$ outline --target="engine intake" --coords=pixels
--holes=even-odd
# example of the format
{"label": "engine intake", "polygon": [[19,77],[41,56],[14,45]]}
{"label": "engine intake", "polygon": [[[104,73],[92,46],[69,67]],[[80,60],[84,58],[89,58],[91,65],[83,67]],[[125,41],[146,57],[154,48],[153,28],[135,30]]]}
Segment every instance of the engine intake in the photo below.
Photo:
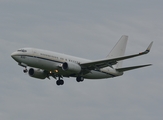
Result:
{"label": "engine intake", "polygon": [[66,62],[62,64],[62,69],[65,71],[67,71],[75,73],[80,73],[81,69],[81,66],[77,64],[69,62]]}
{"label": "engine intake", "polygon": [[29,76],[40,79],[44,79],[48,76],[47,75],[43,70],[36,69],[34,68],[30,68],[28,72]]}

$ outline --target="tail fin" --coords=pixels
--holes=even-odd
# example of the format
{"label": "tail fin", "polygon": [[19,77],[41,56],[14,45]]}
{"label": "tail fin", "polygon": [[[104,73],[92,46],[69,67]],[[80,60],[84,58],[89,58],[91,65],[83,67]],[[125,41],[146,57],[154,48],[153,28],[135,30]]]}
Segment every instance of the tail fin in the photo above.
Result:
{"label": "tail fin", "polygon": [[[125,52],[128,39],[128,36],[124,35],[123,35],[114,47],[111,51],[107,57],[108,58],[112,58],[124,56]],[[122,61],[120,61],[114,66],[117,68],[121,68],[122,66]]]}

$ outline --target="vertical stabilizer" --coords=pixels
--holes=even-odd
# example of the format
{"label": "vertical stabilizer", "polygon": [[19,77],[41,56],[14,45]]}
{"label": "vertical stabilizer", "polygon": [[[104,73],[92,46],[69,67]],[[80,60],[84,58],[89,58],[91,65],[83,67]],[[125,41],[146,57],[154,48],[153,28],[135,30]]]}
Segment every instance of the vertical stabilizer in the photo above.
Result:
{"label": "vertical stabilizer", "polygon": [[[128,36],[124,35],[123,35],[114,47],[111,51],[107,57],[108,58],[112,58],[124,56],[125,52],[128,39]],[[122,61],[120,61],[114,66],[117,68],[123,67],[122,66]]]}

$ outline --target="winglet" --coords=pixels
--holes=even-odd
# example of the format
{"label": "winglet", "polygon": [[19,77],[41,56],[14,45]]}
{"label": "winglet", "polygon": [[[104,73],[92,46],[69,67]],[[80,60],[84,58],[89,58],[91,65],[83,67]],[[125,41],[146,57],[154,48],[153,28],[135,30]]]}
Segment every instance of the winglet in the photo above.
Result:
{"label": "winglet", "polygon": [[147,51],[149,52],[152,46],[153,42],[154,41],[152,41],[146,50]]}
{"label": "winglet", "polygon": [[138,53],[141,54],[145,54],[149,53],[153,43],[153,40],[148,47],[144,52]]}

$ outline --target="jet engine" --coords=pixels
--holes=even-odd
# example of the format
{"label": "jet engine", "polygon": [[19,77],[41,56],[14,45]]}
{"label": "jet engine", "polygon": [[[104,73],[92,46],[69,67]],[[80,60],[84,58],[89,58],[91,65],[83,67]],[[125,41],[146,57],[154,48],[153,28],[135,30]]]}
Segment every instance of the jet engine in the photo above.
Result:
{"label": "jet engine", "polygon": [[28,72],[29,76],[40,79],[44,79],[48,76],[47,75],[43,70],[32,68],[30,68]]}
{"label": "jet engine", "polygon": [[81,66],[75,63],[67,62],[66,62],[62,64],[62,69],[65,71],[69,71],[75,73],[80,73],[81,69]]}

